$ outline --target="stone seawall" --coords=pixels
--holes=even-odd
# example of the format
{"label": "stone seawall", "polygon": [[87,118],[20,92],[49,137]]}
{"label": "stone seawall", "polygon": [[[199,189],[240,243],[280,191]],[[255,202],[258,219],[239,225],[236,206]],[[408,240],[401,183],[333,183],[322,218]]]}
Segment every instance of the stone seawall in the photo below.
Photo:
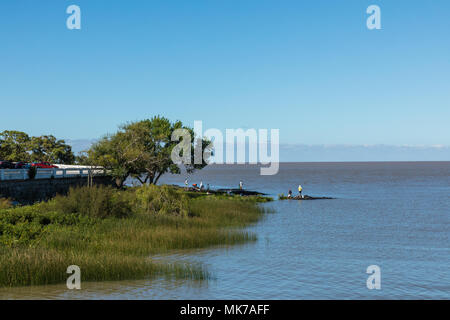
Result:
{"label": "stone seawall", "polygon": [[[20,203],[27,204],[47,200],[58,194],[67,194],[70,187],[83,186],[87,185],[87,177],[77,177],[75,178],[41,179],[29,180],[0,181],[0,198],[9,198]],[[116,186],[111,177],[107,176],[98,176],[94,178],[94,184]]]}

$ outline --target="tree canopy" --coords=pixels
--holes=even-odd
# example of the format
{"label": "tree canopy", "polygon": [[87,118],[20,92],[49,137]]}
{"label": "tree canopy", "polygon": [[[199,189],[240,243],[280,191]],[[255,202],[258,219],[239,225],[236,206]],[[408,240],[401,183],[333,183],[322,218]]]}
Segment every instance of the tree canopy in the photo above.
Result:
{"label": "tree canopy", "polygon": [[0,160],[15,161],[24,161],[28,162],[30,159],[30,143],[31,139],[26,133],[18,131],[3,131],[0,135]]}
{"label": "tree canopy", "polygon": [[[192,129],[184,126],[180,121],[173,122],[163,117],[157,116],[150,119],[128,123],[121,126],[115,134],[105,136],[91,147],[87,154],[86,162],[89,164],[102,166],[109,170],[115,179],[118,185],[122,185],[126,178],[130,176],[135,178],[142,183],[156,184],[162,175],[168,172],[176,174],[181,173],[180,166],[172,161],[171,155],[174,148],[179,142],[177,141],[172,141],[172,134],[178,129],[185,129],[189,134],[189,144],[191,151],[193,151],[195,146],[195,137]],[[194,151],[190,152],[192,161],[183,165],[189,173],[207,166],[207,159],[203,159],[202,163],[194,164]],[[210,142],[202,138],[196,143],[201,143],[203,151],[207,149]]]}
{"label": "tree canopy", "polygon": [[31,137],[26,133],[18,131],[4,131],[0,133],[0,159],[15,162],[21,161],[26,162],[34,162],[45,161],[53,163],[68,164],[72,164],[75,159],[71,146],[67,145],[64,140],[59,140],[51,135],[46,135],[38,137]]}

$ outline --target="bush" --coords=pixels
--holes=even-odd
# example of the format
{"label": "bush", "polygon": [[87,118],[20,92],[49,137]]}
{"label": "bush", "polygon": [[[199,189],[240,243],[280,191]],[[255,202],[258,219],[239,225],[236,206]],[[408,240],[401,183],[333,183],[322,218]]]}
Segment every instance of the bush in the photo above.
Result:
{"label": "bush", "polygon": [[67,196],[58,196],[53,199],[51,203],[56,211],[64,213],[76,213],[97,218],[116,217],[118,218],[125,217],[131,214],[132,210],[131,202],[129,199],[129,193],[125,192],[121,192],[111,187],[99,186],[94,186],[92,187],[85,187],[71,188]]}
{"label": "bush", "polygon": [[0,244],[11,246],[21,244],[31,245],[36,240],[40,239],[46,230],[56,225],[61,226],[84,225],[92,223],[89,219],[90,218],[75,214],[66,215],[55,212],[45,212],[41,210],[45,207],[38,205],[33,206],[17,207],[16,208],[3,210],[0,211]]}
{"label": "bush", "polygon": [[164,215],[185,216],[189,216],[189,209],[188,198],[183,194],[168,186],[145,185],[136,189],[136,205],[139,212],[154,214]]}
{"label": "bush", "polygon": [[13,205],[11,200],[10,199],[0,198],[0,209],[4,209],[11,208]]}

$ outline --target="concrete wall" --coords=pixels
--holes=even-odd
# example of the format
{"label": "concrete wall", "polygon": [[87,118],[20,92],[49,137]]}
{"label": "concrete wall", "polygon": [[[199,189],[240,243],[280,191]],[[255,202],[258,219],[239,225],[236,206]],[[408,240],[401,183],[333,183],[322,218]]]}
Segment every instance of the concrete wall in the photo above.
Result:
{"label": "concrete wall", "polygon": [[[87,185],[87,177],[78,177],[76,178],[44,179],[32,180],[0,181],[0,198],[10,198],[18,202],[25,204],[47,200],[53,197],[57,194],[67,194],[70,187],[81,186]],[[98,185],[105,185],[116,186],[111,177],[105,176],[94,177],[94,183]]]}

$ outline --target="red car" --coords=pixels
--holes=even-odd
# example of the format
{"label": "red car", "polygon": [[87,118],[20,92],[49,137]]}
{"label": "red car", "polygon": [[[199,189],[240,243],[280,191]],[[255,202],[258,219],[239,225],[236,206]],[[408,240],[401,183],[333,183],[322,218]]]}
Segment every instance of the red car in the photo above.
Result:
{"label": "red car", "polygon": [[41,168],[49,169],[52,168],[58,168],[57,166],[53,165],[48,162],[41,162],[39,163],[32,163],[31,165],[32,167]]}

